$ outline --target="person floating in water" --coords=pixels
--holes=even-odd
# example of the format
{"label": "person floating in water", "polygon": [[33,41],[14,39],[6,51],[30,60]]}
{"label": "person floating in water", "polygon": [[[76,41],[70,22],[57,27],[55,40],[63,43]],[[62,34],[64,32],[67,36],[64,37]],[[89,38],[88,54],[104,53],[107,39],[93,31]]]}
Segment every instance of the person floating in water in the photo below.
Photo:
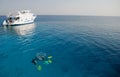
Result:
{"label": "person floating in water", "polygon": [[48,64],[52,63],[52,59],[51,61],[52,57],[53,56],[50,56],[46,57],[46,54],[41,52],[39,53],[37,53],[36,56],[32,61],[32,63],[36,66],[39,71],[42,69],[41,65],[37,62],[42,61],[43,61],[43,64]]}
{"label": "person floating in water", "polygon": [[45,55],[41,55],[41,53],[37,53],[36,56],[32,61],[32,62],[35,66],[38,62],[39,61],[44,61],[45,59]]}

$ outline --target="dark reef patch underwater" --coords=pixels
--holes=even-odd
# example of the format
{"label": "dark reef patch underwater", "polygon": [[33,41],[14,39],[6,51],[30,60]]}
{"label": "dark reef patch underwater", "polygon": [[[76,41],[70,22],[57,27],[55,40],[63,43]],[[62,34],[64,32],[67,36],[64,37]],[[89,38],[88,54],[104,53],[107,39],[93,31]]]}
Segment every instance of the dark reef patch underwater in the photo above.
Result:
{"label": "dark reef patch underwater", "polygon": [[[91,16],[68,16],[62,15],[64,16],[50,15],[41,15],[36,17],[35,23],[26,25],[14,26],[2,26],[2,23],[5,18],[4,16],[0,16],[0,69],[0,77],[120,77],[120,17]],[[35,67],[31,62],[37,52],[43,52],[47,54],[48,55],[52,55],[53,59],[51,64],[47,65],[41,63],[42,69],[41,71],[38,71]]]}

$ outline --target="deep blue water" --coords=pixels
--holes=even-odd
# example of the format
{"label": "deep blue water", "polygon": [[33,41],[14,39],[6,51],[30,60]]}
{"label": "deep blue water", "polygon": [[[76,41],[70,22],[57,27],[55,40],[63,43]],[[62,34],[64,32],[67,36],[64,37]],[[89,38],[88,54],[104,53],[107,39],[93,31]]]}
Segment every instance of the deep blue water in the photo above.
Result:
{"label": "deep blue water", "polygon": [[[2,26],[2,23],[5,18],[4,16],[0,16],[0,25],[1,23],[0,30],[0,77],[120,77],[120,17],[116,17],[88,16],[56,16],[54,15],[50,16],[45,15],[41,16],[38,16],[35,21],[35,23],[26,25],[16,26]],[[41,64],[42,66],[42,70],[38,71],[35,66],[31,63],[31,61],[35,56],[37,52],[43,52],[47,54],[47,55],[51,55],[53,56],[53,60],[52,64],[47,65]]]}

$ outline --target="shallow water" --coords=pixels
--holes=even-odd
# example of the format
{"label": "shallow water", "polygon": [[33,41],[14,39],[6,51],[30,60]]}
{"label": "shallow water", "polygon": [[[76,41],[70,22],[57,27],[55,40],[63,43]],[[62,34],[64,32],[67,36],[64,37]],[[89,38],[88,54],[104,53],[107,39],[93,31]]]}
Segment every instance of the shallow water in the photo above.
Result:
{"label": "shallow water", "polygon": [[[116,17],[84,16],[56,16],[52,15],[54,16],[38,16],[35,21],[35,23],[26,25],[16,26],[3,26],[1,25],[0,29],[0,77],[120,77],[120,21],[120,17]],[[53,60],[52,64],[46,65],[42,63],[41,62],[42,70],[38,71],[35,66],[31,63],[31,61],[35,56],[37,52],[43,52],[47,54],[48,55],[52,55],[53,57],[52,62]],[[6,17],[1,16],[0,19],[0,25]]]}

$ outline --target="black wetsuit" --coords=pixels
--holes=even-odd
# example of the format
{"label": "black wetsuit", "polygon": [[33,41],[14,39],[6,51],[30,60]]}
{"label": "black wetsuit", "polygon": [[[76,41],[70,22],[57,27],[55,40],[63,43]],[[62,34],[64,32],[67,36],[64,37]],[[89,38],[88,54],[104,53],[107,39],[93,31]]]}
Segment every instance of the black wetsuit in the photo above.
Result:
{"label": "black wetsuit", "polygon": [[35,66],[37,63],[37,61],[44,61],[46,59],[42,56],[38,59],[37,57],[32,60],[32,62]]}
{"label": "black wetsuit", "polygon": [[32,61],[32,62],[35,66],[37,63],[37,59],[35,57]]}

